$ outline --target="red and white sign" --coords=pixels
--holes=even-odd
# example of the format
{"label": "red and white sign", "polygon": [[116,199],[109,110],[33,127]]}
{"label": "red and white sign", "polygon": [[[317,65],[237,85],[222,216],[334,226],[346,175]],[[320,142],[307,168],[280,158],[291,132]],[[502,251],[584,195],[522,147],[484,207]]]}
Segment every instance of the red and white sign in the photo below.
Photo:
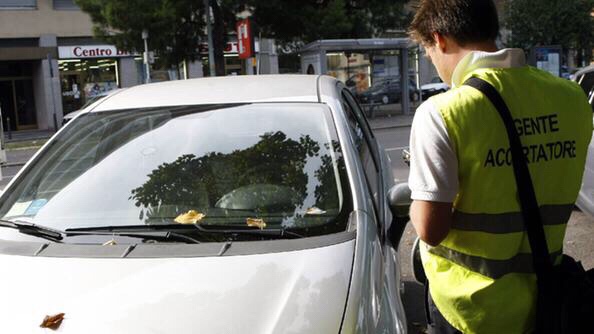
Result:
{"label": "red and white sign", "polygon": [[118,50],[115,46],[111,45],[86,45],[84,46],[61,46],[58,48],[59,58],[62,59],[76,59],[99,58],[106,58],[127,57],[134,56],[130,53],[122,50]]}
{"label": "red and white sign", "polygon": [[240,59],[246,59],[252,57],[253,54],[252,49],[252,35],[250,22],[248,19],[244,19],[237,22],[236,28],[237,32],[238,44],[238,53]]}

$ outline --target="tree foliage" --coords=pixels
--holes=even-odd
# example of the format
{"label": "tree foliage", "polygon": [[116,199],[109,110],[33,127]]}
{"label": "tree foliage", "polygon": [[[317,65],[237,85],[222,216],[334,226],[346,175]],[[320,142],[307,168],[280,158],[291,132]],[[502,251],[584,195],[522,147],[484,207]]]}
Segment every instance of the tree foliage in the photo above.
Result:
{"label": "tree foliage", "polygon": [[282,42],[288,43],[297,42],[309,42],[320,39],[345,38],[369,38],[378,36],[387,30],[406,27],[409,17],[405,14],[404,5],[408,0],[275,0],[246,0],[253,13],[253,21],[265,36],[273,37]]}
{"label": "tree foliage", "polygon": [[196,60],[196,50],[203,34],[204,26],[203,14],[205,9],[196,1],[156,0],[75,0],[81,9],[89,14],[94,24],[94,35],[100,39],[126,50],[139,52],[145,50],[141,34],[144,28],[149,32],[149,49],[157,50],[161,61],[168,66],[176,65],[185,59]]}
{"label": "tree foliage", "polygon": [[[216,211],[215,204],[246,187],[255,186],[266,190],[261,192],[250,192],[241,202],[255,202],[257,206],[251,209],[261,212],[284,213],[287,217],[293,216],[296,209],[304,204],[306,197],[315,197],[315,206],[321,208],[337,208],[339,202],[336,186],[335,166],[328,150],[334,150],[334,155],[341,160],[340,147],[337,142],[325,145],[325,150],[321,150],[319,143],[312,139],[307,135],[303,135],[296,141],[280,131],[262,134],[259,141],[250,147],[228,153],[211,152],[200,157],[191,154],[183,155],[170,163],[164,163],[150,173],[146,182],[131,191],[130,197],[141,210],[140,216],[148,221],[178,214],[191,209],[203,212]],[[307,164],[320,166],[308,176]],[[282,193],[274,194],[275,200],[270,201],[271,190],[284,189]],[[313,194],[308,194],[308,185],[311,181],[316,184]],[[310,180],[311,176],[315,176],[315,180]],[[290,201],[283,197],[291,197]],[[345,166],[340,162],[341,169]]]}
{"label": "tree foliage", "polygon": [[[218,75],[224,75],[224,61],[223,52],[228,34],[234,30],[238,14],[247,13],[251,17],[256,34],[274,38],[284,43],[301,44],[324,38],[353,38],[374,37],[389,29],[404,27],[407,17],[404,13],[403,5],[407,0],[209,0],[213,21],[213,43]],[[156,51],[162,63],[167,66],[176,65],[183,60],[196,60],[200,43],[206,43],[205,12],[202,0],[75,0],[82,10],[89,13],[94,24],[94,35],[100,39],[130,51],[143,51],[144,47],[141,33],[144,28],[149,31],[149,49]]]}
{"label": "tree foliage", "polygon": [[593,45],[594,37],[594,19],[592,15],[594,7],[594,0],[507,0],[506,5],[505,27],[512,32],[507,42],[509,46],[522,48],[526,50],[538,45],[561,45],[564,49],[591,50]]}

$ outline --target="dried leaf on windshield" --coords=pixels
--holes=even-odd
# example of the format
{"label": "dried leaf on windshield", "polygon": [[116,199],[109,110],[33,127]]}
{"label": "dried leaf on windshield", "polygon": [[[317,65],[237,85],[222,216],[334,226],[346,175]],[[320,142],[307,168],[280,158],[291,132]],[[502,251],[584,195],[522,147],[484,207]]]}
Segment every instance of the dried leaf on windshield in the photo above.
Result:
{"label": "dried leaf on windshield", "polygon": [[60,313],[52,316],[45,316],[45,317],[40,325],[40,327],[44,328],[48,328],[53,330],[57,330],[61,324],[64,319],[64,313]]}
{"label": "dried leaf on windshield", "polygon": [[190,210],[186,213],[180,215],[176,217],[174,221],[180,224],[196,224],[202,220],[206,215],[202,213],[198,212],[194,210]]}
{"label": "dried leaf on windshield", "polygon": [[263,219],[255,218],[247,218],[246,220],[246,224],[250,227],[257,227],[261,229],[264,229],[266,226],[266,224]]}
{"label": "dried leaf on windshield", "polygon": [[101,245],[105,246],[112,246],[117,245],[117,242],[113,238],[111,239]]}

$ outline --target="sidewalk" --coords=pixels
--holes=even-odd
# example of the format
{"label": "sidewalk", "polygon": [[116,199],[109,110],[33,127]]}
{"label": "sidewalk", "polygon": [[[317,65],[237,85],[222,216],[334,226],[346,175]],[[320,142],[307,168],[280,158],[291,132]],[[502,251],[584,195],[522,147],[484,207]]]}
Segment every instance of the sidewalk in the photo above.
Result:
{"label": "sidewalk", "polygon": [[10,139],[8,132],[4,131],[5,141],[7,143],[18,142],[38,140],[47,139],[51,137],[55,132],[52,130],[23,130],[19,131],[12,131]]}

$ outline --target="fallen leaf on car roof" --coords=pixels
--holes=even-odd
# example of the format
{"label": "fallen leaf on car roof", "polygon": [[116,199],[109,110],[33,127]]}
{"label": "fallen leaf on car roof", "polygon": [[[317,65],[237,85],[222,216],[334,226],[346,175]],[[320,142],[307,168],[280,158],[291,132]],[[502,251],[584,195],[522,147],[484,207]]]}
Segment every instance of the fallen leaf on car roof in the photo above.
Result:
{"label": "fallen leaf on car roof", "polygon": [[174,221],[180,224],[195,224],[201,221],[206,215],[202,213],[198,212],[194,210],[190,210],[186,213],[180,215],[176,217]]}
{"label": "fallen leaf on car roof", "polygon": [[257,227],[261,229],[264,229],[266,226],[266,224],[263,219],[255,218],[247,218],[246,220],[246,224],[250,227]]}

